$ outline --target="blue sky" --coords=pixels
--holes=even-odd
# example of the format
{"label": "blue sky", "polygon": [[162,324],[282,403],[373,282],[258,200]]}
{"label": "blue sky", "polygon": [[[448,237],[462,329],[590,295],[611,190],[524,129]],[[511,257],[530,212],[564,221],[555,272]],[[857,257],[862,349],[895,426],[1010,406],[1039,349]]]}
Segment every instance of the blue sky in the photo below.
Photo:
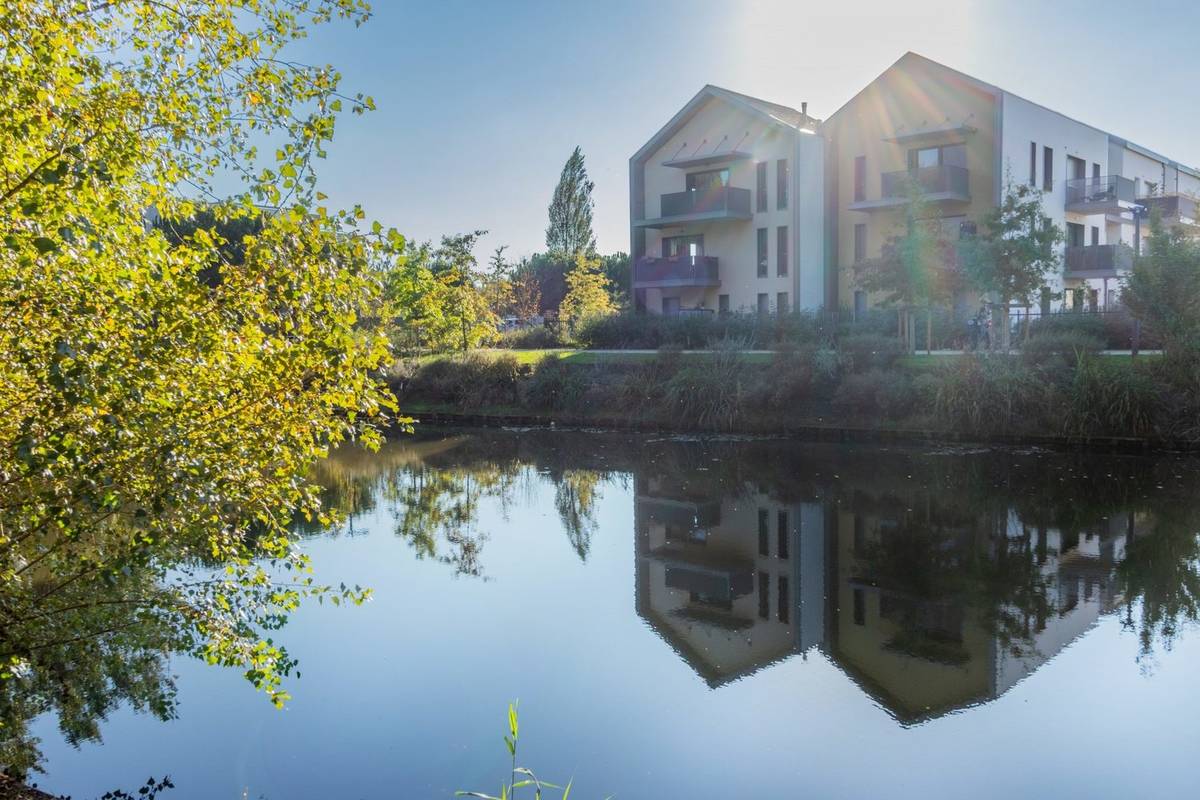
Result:
{"label": "blue sky", "polygon": [[909,49],[1189,164],[1200,165],[1200,2],[1014,1],[1002,2],[804,2],[800,0],[516,0],[373,1],[376,16],[362,29],[340,24],[317,30],[297,51],[308,62],[331,62],[343,72],[345,89],[374,95],[379,111],[343,120],[320,177],[334,204],[362,203],[369,215],[419,240],[480,228],[491,231],[480,247],[481,260],[500,243],[515,257],[543,249],[547,204],[564,161],[576,144],[582,145],[596,189],[595,227],[601,252],[628,249],[627,158],[705,83],[712,83],[796,107],[808,100],[810,113],[823,119]]}

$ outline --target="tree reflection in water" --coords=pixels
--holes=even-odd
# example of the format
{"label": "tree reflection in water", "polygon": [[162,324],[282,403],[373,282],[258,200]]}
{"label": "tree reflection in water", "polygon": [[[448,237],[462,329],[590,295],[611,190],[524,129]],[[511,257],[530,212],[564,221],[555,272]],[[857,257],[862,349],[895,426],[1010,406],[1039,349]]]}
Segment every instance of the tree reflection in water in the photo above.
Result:
{"label": "tree reflection in water", "polygon": [[[305,535],[352,535],[381,514],[420,559],[435,561],[468,578],[486,578],[489,520],[522,502],[533,503],[548,483],[566,543],[586,562],[597,536],[630,536],[603,528],[597,504],[608,488],[623,486],[633,496],[635,612],[714,689],[797,653],[821,653],[905,724],[999,697],[1110,613],[1137,637],[1136,656],[1148,665],[1156,648],[1168,648],[1197,617],[1200,600],[1200,465],[1184,458],[1124,458],[1000,450],[920,450],[814,445],[782,441],[690,441],[544,431],[424,433],[387,444],[378,454],[345,447],[312,471],[326,505],[345,511],[346,521],[334,532],[299,519],[294,526]],[[53,624],[29,618],[3,632],[3,656],[19,647],[28,666],[0,684],[0,759],[8,773],[23,774],[37,765],[38,751],[27,724],[41,713],[56,715],[66,740],[76,743],[99,737],[104,716],[123,703],[167,719],[175,714],[174,689],[167,667],[171,654],[191,652],[195,645],[145,602],[159,587],[162,573],[133,568],[78,588],[91,594],[75,613],[71,586],[59,593]]]}

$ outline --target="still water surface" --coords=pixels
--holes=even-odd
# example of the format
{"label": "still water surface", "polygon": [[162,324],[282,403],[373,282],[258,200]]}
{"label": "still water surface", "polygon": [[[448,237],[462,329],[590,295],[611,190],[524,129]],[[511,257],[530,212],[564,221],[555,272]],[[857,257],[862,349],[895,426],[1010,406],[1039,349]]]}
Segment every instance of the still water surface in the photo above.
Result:
{"label": "still water surface", "polygon": [[177,659],[180,716],[169,723],[123,709],[102,724],[103,743],[66,744],[49,718],[37,724],[47,761],[42,787],[83,797],[169,773],[176,798],[447,798],[457,789],[495,790],[505,770],[504,715],[508,700],[520,698],[523,761],[551,780],[575,779],[574,797],[1194,797],[1200,750],[1200,639],[1193,626],[1200,594],[1200,466],[1195,461],[958,448],[890,449],[763,441],[663,439],[545,431],[427,431],[372,454],[346,449],[318,470],[328,500],[351,514],[340,530],[304,532],[321,580],[371,585],[375,598],[364,608],[305,607],[280,636],[302,663],[287,710],[276,711],[237,674]]}

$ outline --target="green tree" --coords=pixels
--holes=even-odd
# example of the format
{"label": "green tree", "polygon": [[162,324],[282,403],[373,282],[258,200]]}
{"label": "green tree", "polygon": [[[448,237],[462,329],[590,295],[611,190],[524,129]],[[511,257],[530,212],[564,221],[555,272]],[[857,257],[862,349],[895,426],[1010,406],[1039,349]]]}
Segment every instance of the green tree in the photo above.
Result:
{"label": "green tree", "polygon": [[[933,306],[949,304],[962,285],[953,251],[941,234],[940,220],[928,218],[920,189],[914,182],[908,189],[908,199],[903,210],[903,230],[883,243],[880,257],[863,261],[854,267],[856,285],[866,292],[882,294],[884,304],[896,306],[899,314],[898,332],[910,351],[915,349],[914,313],[918,308],[926,311],[927,321],[931,319]],[[931,338],[927,331],[927,345]]]}
{"label": "green tree", "polygon": [[1025,184],[1013,184],[1010,178],[1001,203],[984,215],[978,235],[960,242],[959,252],[967,282],[979,292],[992,295],[999,306],[999,335],[993,343],[1005,351],[1009,350],[1010,335],[1009,310],[1014,301],[1028,306],[1045,285],[1048,273],[1060,266],[1060,257],[1055,247],[1064,239],[1062,232],[1043,211],[1042,192]]}
{"label": "green tree", "polygon": [[593,207],[592,192],[595,186],[588,176],[581,148],[577,146],[565,164],[549,207],[549,223],[546,233],[546,245],[551,254],[571,260],[578,254],[592,255],[595,251],[595,240],[592,228]]}
{"label": "green tree", "polygon": [[593,318],[613,313],[616,309],[611,298],[609,281],[601,270],[599,259],[579,253],[575,259],[575,266],[566,276],[567,291],[560,308],[559,321],[565,333],[570,336],[574,336],[582,324]]}
{"label": "green tree", "polygon": [[1125,279],[1121,297],[1122,301],[1145,326],[1162,340],[1166,354],[1171,358],[1194,356],[1200,351],[1200,245],[1183,230],[1164,227],[1160,215],[1151,220],[1151,231],[1145,252]]}
{"label": "green tree", "polygon": [[[317,491],[303,480],[311,463],[346,438],[379,441],[372,423],[394,402],[374,376],[389,354],[386,339],[359,322],[376,306],[380,288],[373,265],[401,253],[403,238],[378,226],[362,232],[362,211],[330,212],[316,186],[314,160],[323,155],[342,107],[360,113],[374,106],[369,98],[342,95],[336,70],[299,64],[281,54],[288,44],[335,17],[362,23],[369,11],[361,0],[178,0],[160,3],[90,3],[79,0],[12,0],[0,6],[0,228],[0,350],[0,618],[0,677],[9,693],[40,684],[35,673],[65,667],[45,659],[76,641],[121,649],[115,638],[130,625],[162,625],[182,649],[215,664],[234,666],[279,704],[292,660],[271,635],[306,596],[361,601],[364,591],[319,585],[289,526],[295,515],[326,520]],[[244,182],[235,196],[212,209],[216,220],[261,219],[261,229],[241,239],[240,263],[220,253],[229,242],[203,223],[172,239],[144,220],[151,207],[168,220],[194,219],[198,206],[177,192],[208,198],[236,178]],[[128,617],[109,616],[112,585],[128,587],[120,602]],[[202,279],[219,260],[220,282]]]}
{"label": "green tree", "polygon": [[495,338],[498,320],[489,305],[483,278],[477,271],[477,262],[473,252],[478,240],[487,231],[478,230],[470,233],[442,237],[440,246],[432,251],[430,269],[444,287],[443,312],[457,340],[458,346],[463,352]]}
{"label": "green tree", "polygon": [[247,238],[260,235],[265,225],[262,214],[246,213],[242,209],[227,208],[217,204],[198,207],[189,218],[171,219],[159,216],[154,224],[174,247],[194,239],[197,232],[203,230],[214,241],[211,262],[199,275],[201,281],[212,287],[220,283],[223,264],[235,267],[245,264]]}

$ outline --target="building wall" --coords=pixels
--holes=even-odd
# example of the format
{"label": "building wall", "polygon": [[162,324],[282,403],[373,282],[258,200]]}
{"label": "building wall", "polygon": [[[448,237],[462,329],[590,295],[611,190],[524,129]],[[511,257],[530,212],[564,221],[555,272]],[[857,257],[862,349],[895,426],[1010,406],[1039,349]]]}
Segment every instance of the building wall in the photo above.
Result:
{"label": "building wall", "polygon": [[[673,135],[646,159],[641,176],[645,218],[661,217],[661,195],[685,191],[687,173],[727,167],[731,170],[729,186],[750,191],[752,220],[726,220],[645,230],[644,253],[650,256],[661,255],[663,237],[703,234],[705,255],[717,257],[721,287],[713,289],[646,289],[646,308],[651,311],[660,311],[663,297],[679,297],[681,308],[718,309],[718,295],[729,294],[731,310],[755,311],[759,293],[767,293],[773,311],[779,293],[787,293],[789,307],[819,308],[823,299],[823,143],[818,136],[806,134],[714,97],[710,99]],[[686,155],[734,149],[749,152],[752,159],[686,169],[663,166],[663,162]],[[777,160],[789,159],[788,208],[777,209]],[[768,229],[768,270],[765,278],[757,277],[757,229]],[[788,275],[777,275],[778,227],[788,226]],[[756,200],[758,162],[767,162],[767,209],[759,212]]]}
{"label": "building wall", "polygon": [[[854,225],[867,224],[866,258],[877,258],[886,239],[899,233],[903,211],[852,211],[848,207],[854,200],[855,157],[866,157],[866,199],[873,200],[881,197],[881,173],[907,169],[908,149],[931,144],[965,143],[971,202],[930,206],[930,214],[940,217],[964,216],[974,220],[995,202],[997,100],[994,95],[953,73],[918,60],[898,63],[870,84],[837,113],[822,129],[828,143],[827,169],[831,171],[830,204],[835,240],[830,254],[838,276],[838,303],[844,308],[852,307],[854,292]],[[885,141],[898,134],[932,129],[962,123],[971,127],[972,132],[901,143]],[[873,306],[880,298],[868,298]]]}

